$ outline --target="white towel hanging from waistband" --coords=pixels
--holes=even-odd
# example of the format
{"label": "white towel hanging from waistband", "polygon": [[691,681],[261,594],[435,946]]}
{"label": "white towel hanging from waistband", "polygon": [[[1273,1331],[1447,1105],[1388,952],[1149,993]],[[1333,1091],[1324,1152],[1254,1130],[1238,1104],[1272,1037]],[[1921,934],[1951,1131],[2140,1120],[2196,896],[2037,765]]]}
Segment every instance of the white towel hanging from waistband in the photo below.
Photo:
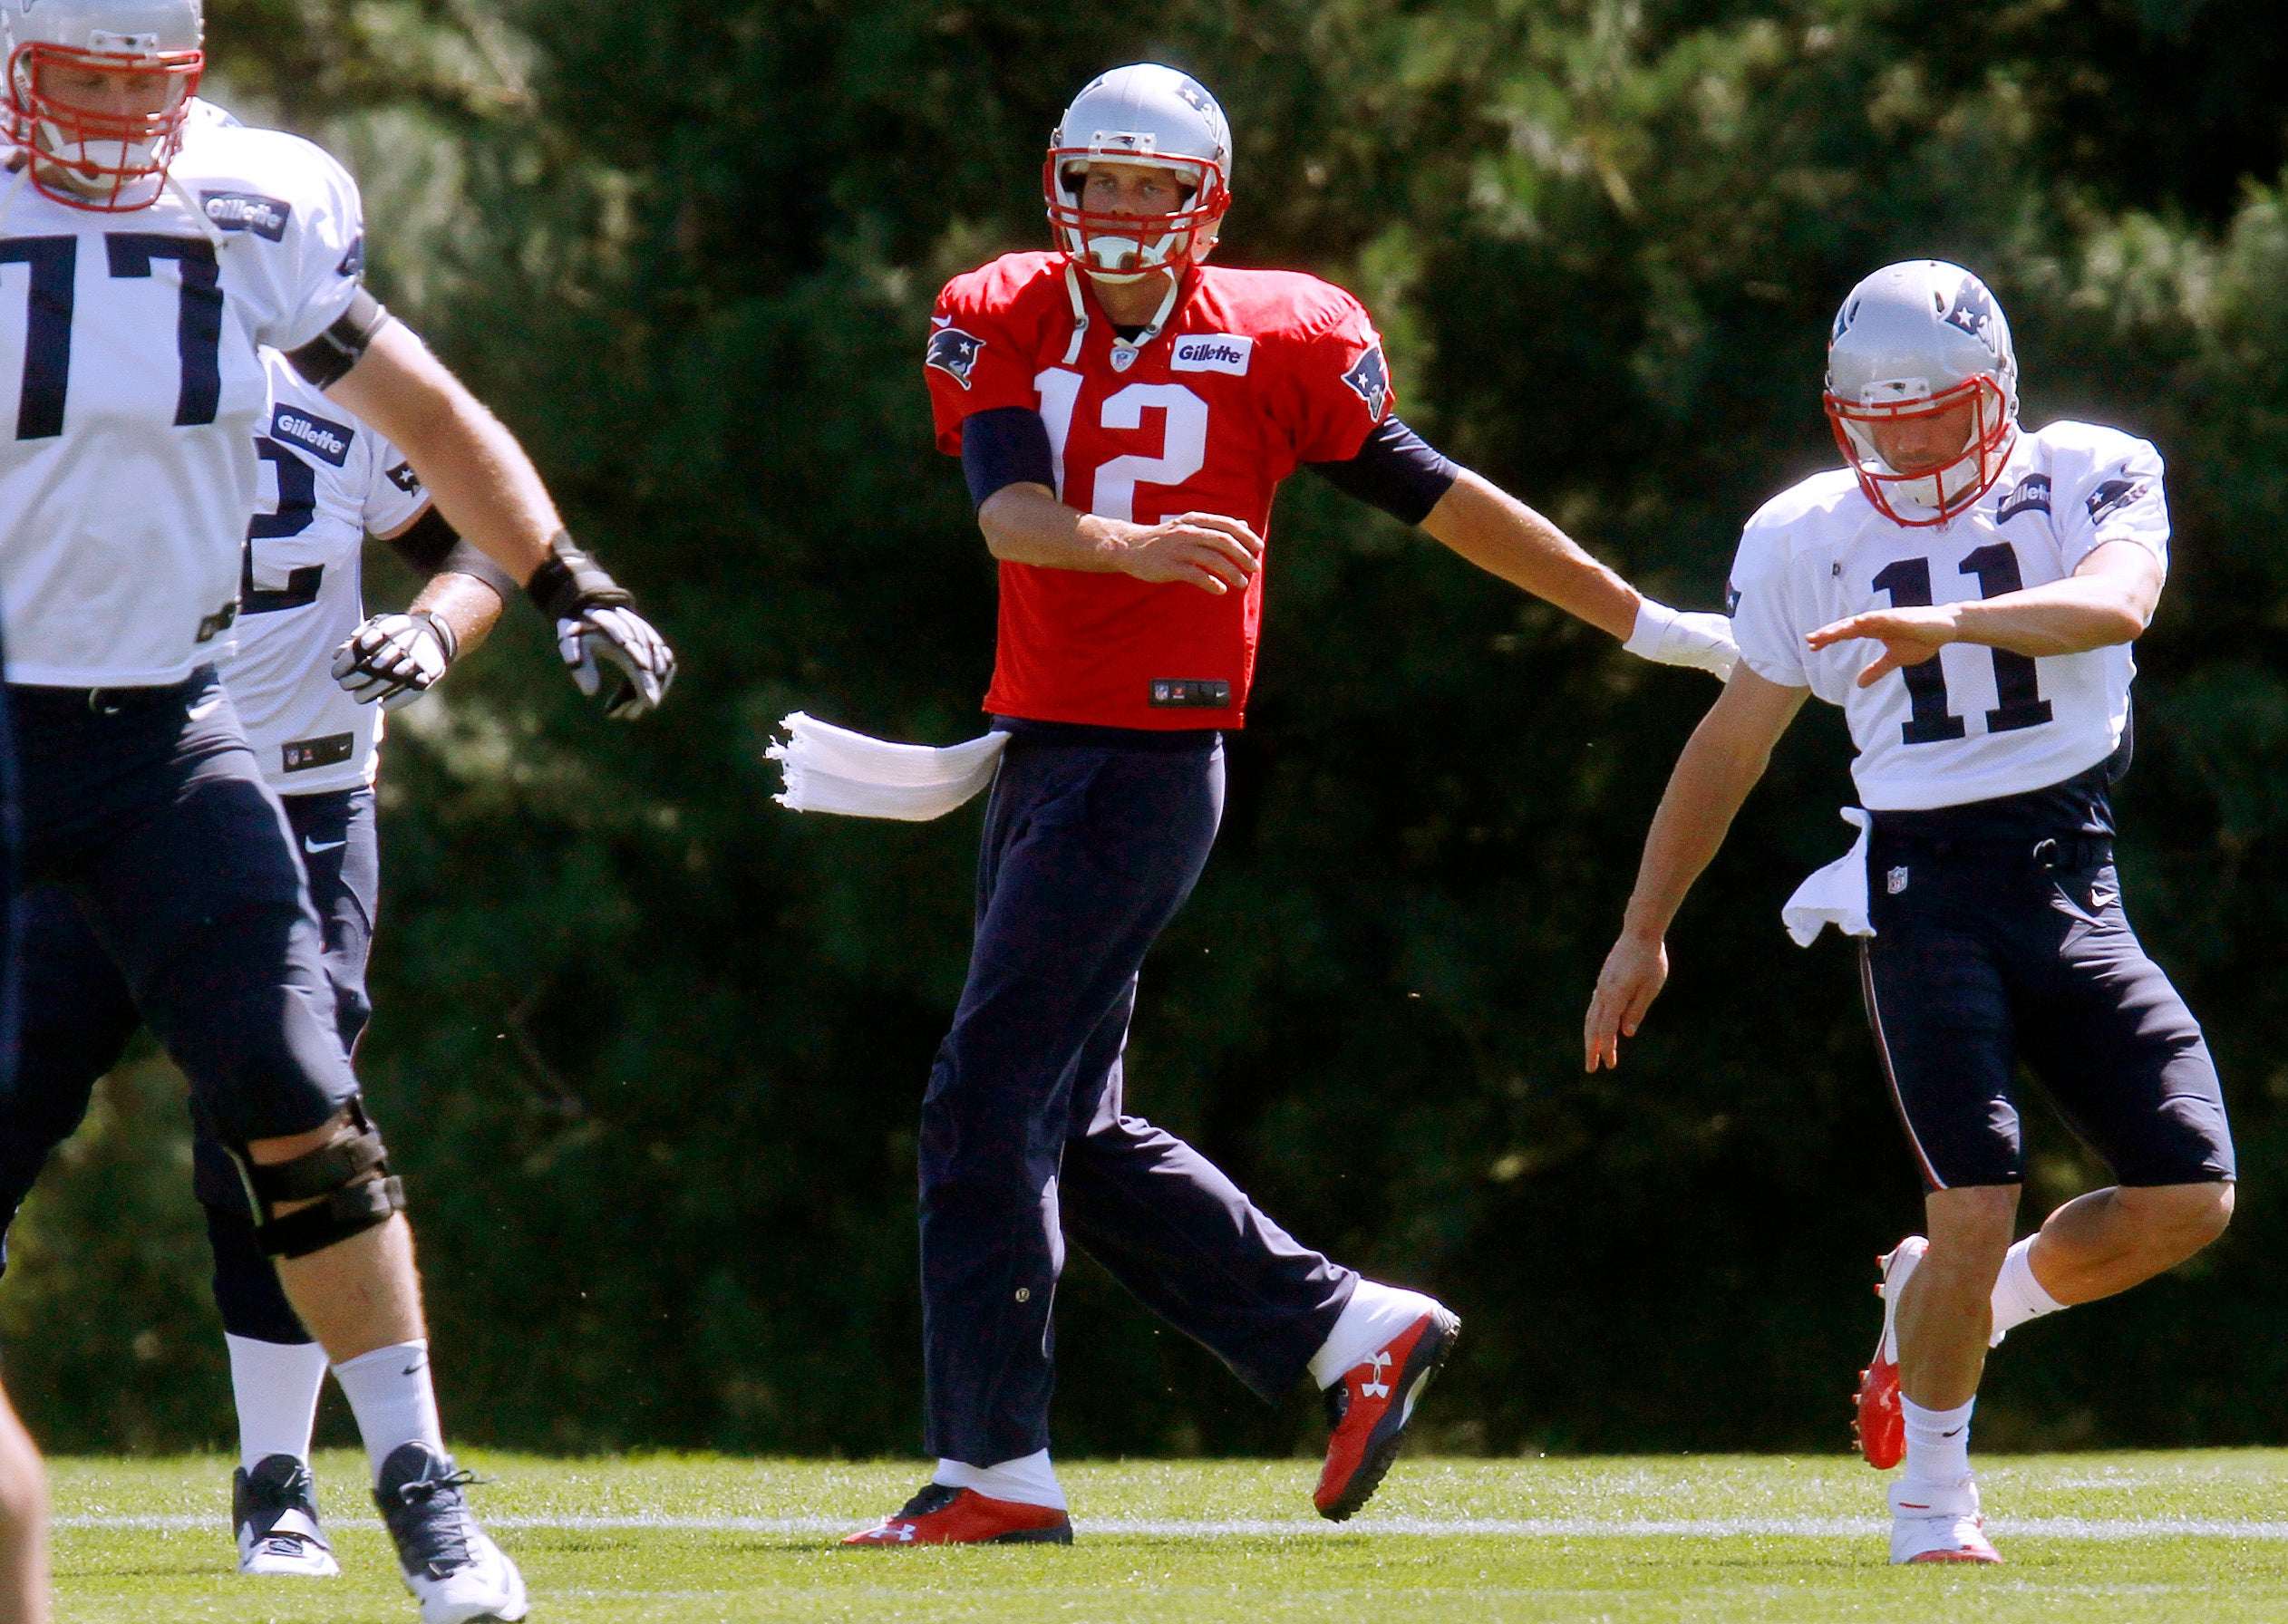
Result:
{"label": "white towel hanging from waistband", "polygon": [[781,720],[790,740],[771,742],[766,754],[781,764],[785,788],[772,798],[793,810],[916,821],[936,819],[967,802],[989,785],[1009,735],[996,731],[959,745],[939,748],[888,742],[820,721],[799,710]]}
{"label": "white towel hanging from waistband", "polygon": [[1782,922],[1798,946],[1808,947],[1825,925],[1831,923],[1847,936],[1869,937],[1876,934],[1869,920],[1867,859],[1872,817],[1858,807],[1840,808],[1841,818],[1857,827],[1857,836],[1848,854],[1812,873],[1793,893],[1782,909]]}

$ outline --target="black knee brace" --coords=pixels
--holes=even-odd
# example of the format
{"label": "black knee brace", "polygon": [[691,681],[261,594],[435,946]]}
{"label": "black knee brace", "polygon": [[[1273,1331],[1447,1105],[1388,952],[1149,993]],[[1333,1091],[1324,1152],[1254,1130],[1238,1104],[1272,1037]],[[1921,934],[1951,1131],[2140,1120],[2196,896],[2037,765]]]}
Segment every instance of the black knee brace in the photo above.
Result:
{"label": "black knee brace", "polygon": [[[405,1206],[401,1181],[389,1174],[383,1140],[364,1111],[361,1100],[354,1097],[334,1120],[332,1136],[322,1146],[285,1163],[257,1165],[241,1146],[233,1150],[258,1219],[257,1238],[267,1255],[296,1258],[309,1255],[383,1223]],[[278,1204],[303,1201],[317,1203],[281,1216],[275,1212]]]}

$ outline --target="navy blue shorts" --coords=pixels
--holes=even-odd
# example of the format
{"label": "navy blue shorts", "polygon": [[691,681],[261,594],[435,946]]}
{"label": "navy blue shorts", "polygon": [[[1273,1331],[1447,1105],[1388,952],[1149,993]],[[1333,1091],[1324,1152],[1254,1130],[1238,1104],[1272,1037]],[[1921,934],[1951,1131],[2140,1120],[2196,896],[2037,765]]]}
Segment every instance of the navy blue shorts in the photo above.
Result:
{"label": "navy blue shorts", "polygon": [[[138,1013],[189,1078],[195,1109],[214,1136],[232,1144],[304,1133],[326,1122],[357,1093],[295,835],[278,798],[266,785],[220,682],[210,668],[173,687],[102,691],[15,687],[9,691],[19,740],[26,882],[55,881],[68,889]],[[27,962],[28,979],[44,973]]]}
{"label": "navy blue shorts", "polygon": [[2118,875],[2102,851],[2067,852],[2064,866],[2046,867],[2033,858],[2031,842],[2012,848],[1941,853],[1927,843],[1886,839],[1879,829],[1870,848],[1871,921],[1877,933],[1862,943],[1863,988],[1871,1025],[1906,1135],[1927,1189],[2021,1184],[2024,1162],[2014,1073],[2021,1058],[2065,1120],[2127,1186],[2213,1183],[2235,1178],[2235,1155],[2218,1078],[2199,1025],[2165,973],[2146,953],[2124,914]]}

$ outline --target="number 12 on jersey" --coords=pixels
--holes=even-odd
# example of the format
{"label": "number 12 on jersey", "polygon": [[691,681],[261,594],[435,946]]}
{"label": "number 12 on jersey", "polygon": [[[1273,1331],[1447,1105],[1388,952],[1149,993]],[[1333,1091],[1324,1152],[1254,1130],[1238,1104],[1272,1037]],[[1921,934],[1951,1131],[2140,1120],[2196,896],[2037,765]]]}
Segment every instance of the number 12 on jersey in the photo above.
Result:
{"label": "number 12 on jersey", "polygon": [[[2037,663],[2031,656],[1990,647],[1999,704],[1984,714],[1989,734],[2028,729],[2052,720],[2052,702],[2040,697]],[[1941,658],[1934,656],[1918,664],[1900,668],[1910,697],[1910,717],[1902,726],[1903,742],[1912,744],[1958,740],[1966,736],[1965,720],[1953,713]],[[1977,576],[1983,599],[2023,589],[2022,573],[2013,548],[2006,543],[1994,543],[1970,553],[1960,565],[1960,574]],[[1933,605],[1930,559],[1917,558],[1895,561],[1873,577],[1871,586],[1888,593],[1894,609]]]}

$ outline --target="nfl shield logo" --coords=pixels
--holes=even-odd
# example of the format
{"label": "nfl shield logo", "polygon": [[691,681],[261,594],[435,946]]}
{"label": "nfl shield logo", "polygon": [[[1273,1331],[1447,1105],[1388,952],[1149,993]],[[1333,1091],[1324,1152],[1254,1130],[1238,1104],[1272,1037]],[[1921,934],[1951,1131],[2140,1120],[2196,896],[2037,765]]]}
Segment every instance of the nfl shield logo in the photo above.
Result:
{"label": "nfl shield logo", "polygon": [[1886,875],[1886,889],[1888,894],[1894,895],[1901,894],[1907,887],[1909,877],[1909,869],[1903,865],[1891,868]]}

